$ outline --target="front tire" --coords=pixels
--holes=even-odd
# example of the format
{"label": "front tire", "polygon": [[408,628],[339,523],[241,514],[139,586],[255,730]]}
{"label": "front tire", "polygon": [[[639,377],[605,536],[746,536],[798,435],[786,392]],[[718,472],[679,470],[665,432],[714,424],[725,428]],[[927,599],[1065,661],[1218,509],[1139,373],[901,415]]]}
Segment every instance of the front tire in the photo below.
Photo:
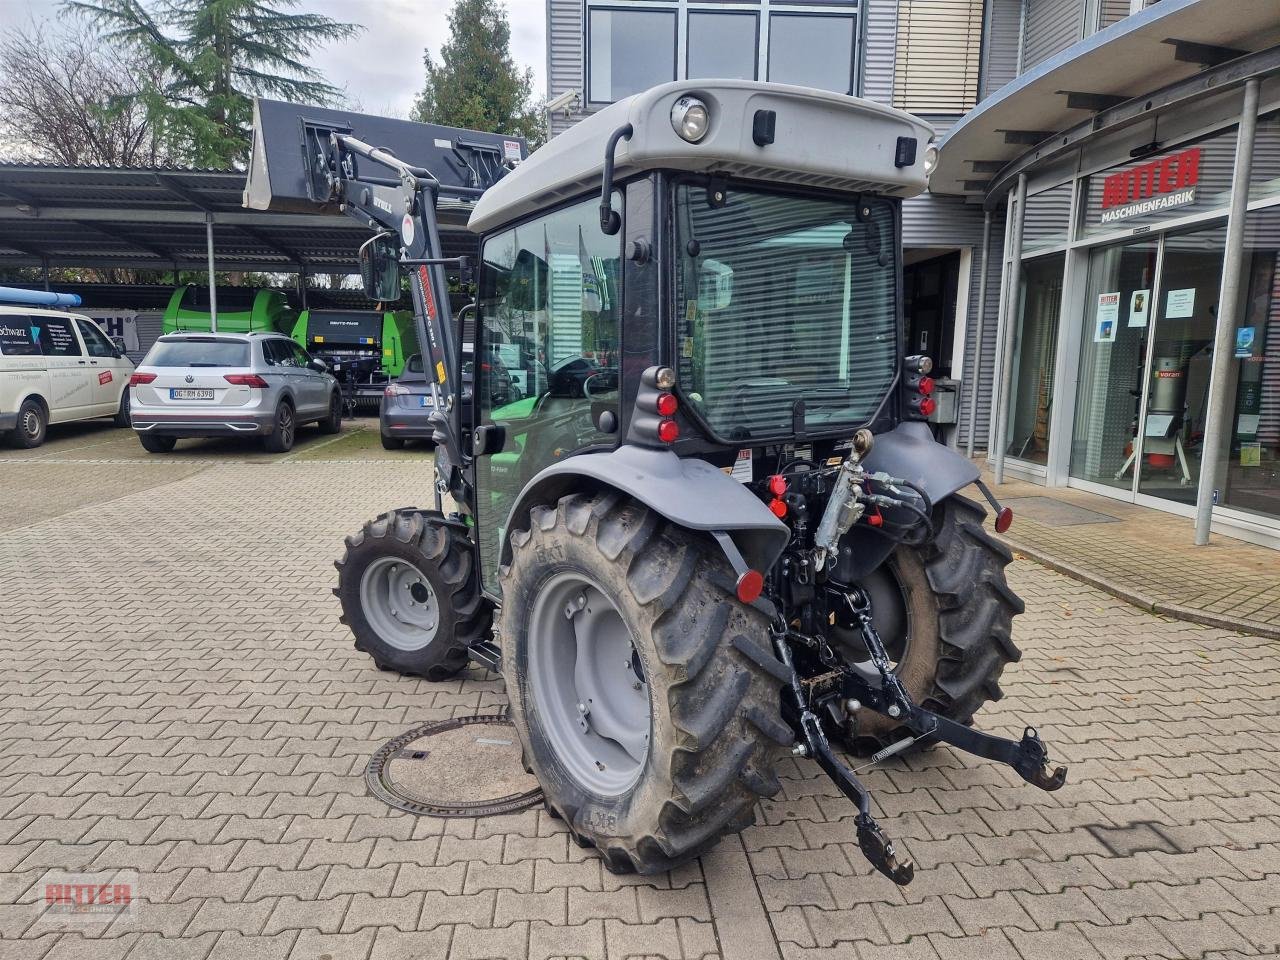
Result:
{"label": "front tire", "polygon": [[43,405],[35,398],[28,398],[20,407],[16,425],[10,434],[13,442],[18,448],[31,449],[40,446],[46,440],[48,425],[48,415]]}
{"label": "front tire", "polygon": [[[871,597],[877,630],[897,665],[896,672],[917,704],[966,726],[981,707],[1004,696],[998,681],[1006,665],[1021,659],[1021,652],[1012,640],[1012,618],[1024,611],[1024,603],[1008,586],[1004,569],[1012,560],[1012,553],[982,526],[986,511],[975,502],[955,494],[935,506],[936,539],[921,547],[899,546],[882,567],[861,584]],[[912,734],[892,719],[864,708],[851,720],[846,734],[853,752],[868,755]],[[838,645],[850,659],[866,659],[865,648],[852,632],[845,633],[837,627]]]}
{"label": "front tire", "polygon": [[611,492],[565,497],[556,507],[535,506],[528,529],[513,532],[511,562],[502,569],[501,645],[504,677],[525,760],[543,788],[549,809],[566,823],[580,844],[597,847],[610,871],[652,873],[668,870],[703,853],[723,835],[753,823],[755,802],[780,790],[773,766],[780,746],[791,744],[793,735],[780,716],[781,665],[769,646],[769,617],[735,598],[733,572],[712,542],[672,524],[633,500]]}
{"label": "front tire", "polygon": [[340,576],[334,592],[342,605],[341,621],[353,631],[356,649],[370,654],[378,668],[438,681],[452,677],[468,663],[468,647],[489,633],[493,610],[480,594],[473,545],[466,533],[436,513],[409,509],[392,511],[366,523],[359,533],[346,539],[344,555],[334,563]]}

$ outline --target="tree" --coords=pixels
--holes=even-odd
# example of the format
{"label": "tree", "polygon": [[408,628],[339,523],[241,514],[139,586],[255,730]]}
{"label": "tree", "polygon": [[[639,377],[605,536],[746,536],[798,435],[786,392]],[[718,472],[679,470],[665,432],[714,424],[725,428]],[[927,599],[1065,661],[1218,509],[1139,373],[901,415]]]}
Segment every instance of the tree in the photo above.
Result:
{"label": "tree", "polygon": [[533,96],[533,74],[530,68],[518,69],[510,54],[510,26],[505,8],[498,0],[457,0],[449,16],[450,37],[442,49],[438,65],[428,51],[424,53],[426,82],[410,116],[415,120],[489,132],[523,135],[534,149],[547,139],[541,105]]}
{"label": "tree", "polygon": [[103,44],[98,36],[84,25],[66,24],[56,27],[45,22],[12,31],[0,39],[0,138],[17,159],[72,165],[152,166],[169,161],[167,150],[141,105],[127,102],[127,96],[135,89],[137,76],[145,76],[149,65],[141,58]]}
{"label": "tree", "polygon": [[141,105],[159,133],[188,163],[221,168],[244,163],[247,155],[253,96],[267,96],[291,101],[324,104],[335,100],[340,92],[306,64],[306,58],[317,46],[350,38],[363,28],[316,14],[288,12],[299,0],[149,0],[67,0],[67,5],[107,32],[105,36],[150,62],[159,82],[142,84],[122,101]]}

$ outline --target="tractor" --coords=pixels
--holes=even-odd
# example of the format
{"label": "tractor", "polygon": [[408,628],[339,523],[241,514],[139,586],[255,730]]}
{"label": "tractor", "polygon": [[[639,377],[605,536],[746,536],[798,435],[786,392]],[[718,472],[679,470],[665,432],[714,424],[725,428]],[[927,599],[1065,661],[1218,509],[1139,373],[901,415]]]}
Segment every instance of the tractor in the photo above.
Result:
{"label": "tractor", "polygon": [[[433,395],[435,507],[390,510],[347,539],[335,592],[357,645],[381,667],[439,682],[474,662],[502,674],[526,767],[540,782],[548,809],[613,872],[672,869],[752,822],[758,801],[779,792],[778,759],[811,757],[854,804],[859,845],[872,866],[900,885],[914,873],[874,818],[868,793],[838,746],[879,760],[938,741],[1005,765],[1046,791],[1066,782],[1032,726],[1016,741],[974,729],[974,713],[999,696],[1001,671],[1019,657],[1011,625],[1024,606],[1005,581],[1011,554],[984,525],[987,500],[1002,531],[1011,521],[967,459],[934,440],[927,421],[934,405],[928,356],[902,356],[901,201],[923,191],[936,154],[931,127],[905,113],[857,98],[765,82],[713,80],[663,84],[602,109],[527,157],[518,139],[282,105],[260,103],[246,203],[265,209],[339,210],[371,227],[359,261],[368,297],[393,302],[408,282]],[[474,345],[467,361],[448,297],[450,281],[475,279]],[[483,382],[499,368],[520,381],[522,399],[506,402]],[[469,361],[475,389],[462,390],[462,365]]]}

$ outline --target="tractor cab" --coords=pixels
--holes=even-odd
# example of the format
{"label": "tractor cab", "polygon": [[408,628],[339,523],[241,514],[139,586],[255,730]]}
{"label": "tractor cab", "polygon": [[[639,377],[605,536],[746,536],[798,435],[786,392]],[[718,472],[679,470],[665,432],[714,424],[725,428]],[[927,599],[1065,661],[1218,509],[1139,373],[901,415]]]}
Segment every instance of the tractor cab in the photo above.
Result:
{"label": "tractor cab", "polygon": [[[768,472],[781,446],[803,447],[831,458],[863,426],[879,433],[895,428],[907,407],[895,394],[901,371],[900,201],[925,189],[933,129],[905,113],[862,100],[807,89],[737,81],[667,84],[611,105],[555,138],[479,197],[468,225],[480,238],[477,332],[485,347],[510,351],[531,403],[496,407],[482,388],[472,415],[479,426],[500,428],[503,446],[475,460],[483,576],[495,591],[507,519],[527,485],[543,471],[587,449],[606,452],[630,441],[704,459],[747,483]],[[674,412],[662,418],[636,408],[645,369],[655,365],[675,371]]]}

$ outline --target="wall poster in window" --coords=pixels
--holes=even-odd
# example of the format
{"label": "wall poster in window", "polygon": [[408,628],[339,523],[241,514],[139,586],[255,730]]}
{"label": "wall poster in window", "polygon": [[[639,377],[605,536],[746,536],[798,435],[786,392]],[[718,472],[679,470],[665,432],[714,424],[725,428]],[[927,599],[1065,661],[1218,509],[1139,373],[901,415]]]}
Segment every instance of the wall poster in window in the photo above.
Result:
{"label": "wall poster in window", "polygon": [[1128,326],[1132,328],[1147,327],[1149,311],[1151,290],[1147,289],[1133,291],[1131,298],[1130,309],[1128,321]]}
{"label": "wall poster in window", "polygon": [[1120,292],[1111,292],[1099,294],[1094,338],[1095,342],[1104,343],[1114,342],[1119,314]]}
{"label": "wall poster in window", "polygon": [[1168,293],[1165,315],[1165,319],[1190,318],[1194,316],[1196,288],[1171,289]]}

